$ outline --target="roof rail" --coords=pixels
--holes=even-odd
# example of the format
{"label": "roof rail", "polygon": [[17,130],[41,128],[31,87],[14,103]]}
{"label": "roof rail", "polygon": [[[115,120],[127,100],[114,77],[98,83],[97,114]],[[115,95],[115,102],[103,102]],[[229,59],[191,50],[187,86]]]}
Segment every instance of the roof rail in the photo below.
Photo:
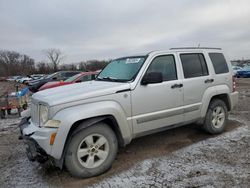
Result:
{"label": "roof rail", "polygon": [[170,48],[170,50],[176,50],[189,49],[210,49],[219,50],[223,50],[220,48],[206,47],[182,47],[178,48]]}
{"label": "roof rail", "polygon": [[153,52],[157,51],[158,50],[153,50],[147,53],[147,55],[148,55]]}

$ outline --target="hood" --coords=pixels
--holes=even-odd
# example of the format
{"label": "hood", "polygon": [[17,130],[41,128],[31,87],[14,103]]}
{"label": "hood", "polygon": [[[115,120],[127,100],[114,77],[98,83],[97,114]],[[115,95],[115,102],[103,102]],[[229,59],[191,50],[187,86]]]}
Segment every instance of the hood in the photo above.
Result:
{"label": "hood", "polygon": [[46,103],[52,106],[75,101],[87,99],[102,96],[111,94],[115,93],[120,90],[129,89],[130,89],[130,84],[128,83],[108,82],[100,81],[91,81],[87,82],[72,84],[59,87],[52,88],[47,90],[40,91],[34,94],[33,94],[32,98],[37,101],[41,101]]}

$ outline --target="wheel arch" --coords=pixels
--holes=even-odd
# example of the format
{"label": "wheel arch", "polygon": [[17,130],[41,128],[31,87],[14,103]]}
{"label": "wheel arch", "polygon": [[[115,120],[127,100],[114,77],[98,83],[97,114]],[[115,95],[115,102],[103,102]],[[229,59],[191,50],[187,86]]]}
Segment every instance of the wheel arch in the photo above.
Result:
{"label": "wheel arch", "polygon": [[231,111],[231,103],[229,93],[230,95],[230,88],[226,85],[219,85],[217,86],[208,88],[205,92],[203,96],[202,103],[201,113],[201,117],[204,118],[207,112],[209,105],[211,101],[217,98],[218,99],[222,100],[226,104],[228,112],[229,111]]}
{"label": "wheel arch", "polygon": [[87,128],[100,122],[103,122],[107,124],[114,132],[118,141],[118,145],[121,147],[125,146],[125,142],[122,136],[122,134],[118,124],[117,121],[113,115],[102,115],[104,116],[90,117],[92,118],[83,119],[76,121],[71,127],[67,135],[67,136],[62,153],[60,160],[56,160],[56,166],[59,166],[57,167],[62,168],[64,164],[64,160],[68,145],[69,145],[70,141],[75,134]]}
{"label": "wheel arch", "polygon": [[216,95],[211,98],[210,102],[211,104],[211,101],[215,99],[219,99],[223,101],[226,105],[228,111],[232,110],[231,109],[230,103],[230,99],[228,94],[224,93],[225,94],[220,94]]}
{"label": "wheel arch", "polygon": [[101,116],[93,117],[85,119],[82,119],[75,122],[71,127],[67,136],[66,141],[67,142],[69,138],[70,137],[71,137],[78,132],[88,127],[97,123],[102,122],[106,123],[114,132],[118,140],[119,147],[120,146],[124,146],[125,144],[124,140],[122,136],[121,131],[117,122],[117,121],[113,115],[103,115]]}

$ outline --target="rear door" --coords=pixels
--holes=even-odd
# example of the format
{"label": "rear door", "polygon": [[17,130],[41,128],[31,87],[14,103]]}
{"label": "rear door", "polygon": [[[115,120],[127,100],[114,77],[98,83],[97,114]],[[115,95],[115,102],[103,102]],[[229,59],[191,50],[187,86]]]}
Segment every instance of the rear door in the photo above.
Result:
{"label": "rear door", "polygon": [[184,100],[184,121],[188,121],[193,120],[200,117],[200,108],[202,104],[202,100],[203,96],[204,93],[207,88],[213,86],[214,80],[210,74],[209,75],[209,70],[203,53],[179,53],[179,57],[182,65],[184,80],[183,78]]}

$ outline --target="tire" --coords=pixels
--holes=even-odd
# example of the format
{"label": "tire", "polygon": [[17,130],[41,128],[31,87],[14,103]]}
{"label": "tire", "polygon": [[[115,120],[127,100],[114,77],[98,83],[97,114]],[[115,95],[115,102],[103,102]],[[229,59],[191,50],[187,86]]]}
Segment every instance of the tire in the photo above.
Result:
{"label": "tire", "polygon": [[17,108],[18,112],[18,116],[21,117],[21,107]]}
{"label": "tire", "polygon": [[211,101],[209,106],[207,112],[203,126],[203,127],[205,130],[207,132],[211,134],[219,134],[223,132],[225,128],[228,117],[228,111],[225,102],[219,99],[215,99]]}
{"label": "tire", "polygon": [[7,114],[10,115],[11,115],[11,109],[7,109]]}
{"label": "tire", "polygon": [[[96,176],[101,174],[110,169],[115,158],[117,154],[118,144],[116,136],[112,129],[108,125],[101,122],[94,125],[86,128],[79,132],[74,135],[69,144],[66,151],[65,160],[65,165],[68,170],[73,176],[81,178],[86,178]],[[94,147],[99,144],[99,148],[95,149]],[[82,153],[78,151],[81,149]],[[92,137],[92,142],[90,141]],[[90,146],[93,144],[93,147]]]}
{"label": "tire", "polygon": [[6,115],[6,114],[5,110],[1,109],[0,114],[1,119],[4,119]]}
{"label": "tire", "polygon": [[25,103],[22,108],[24,109],[22,110],[27,110],[28,106],[27,103]]}

